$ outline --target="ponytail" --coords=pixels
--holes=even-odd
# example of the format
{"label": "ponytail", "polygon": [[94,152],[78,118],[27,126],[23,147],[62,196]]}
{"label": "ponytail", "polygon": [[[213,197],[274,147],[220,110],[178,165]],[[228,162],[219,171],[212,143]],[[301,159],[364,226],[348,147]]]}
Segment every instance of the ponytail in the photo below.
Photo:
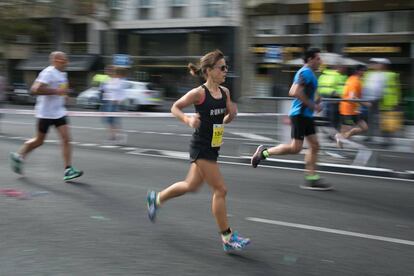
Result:
{"label": "ponytail", "polygon": [[187,67],[188,67],[189,70],[191,75],[196,77],[199,76],[200,76],[201,68],[197,66],[192,63],[189,63]]}

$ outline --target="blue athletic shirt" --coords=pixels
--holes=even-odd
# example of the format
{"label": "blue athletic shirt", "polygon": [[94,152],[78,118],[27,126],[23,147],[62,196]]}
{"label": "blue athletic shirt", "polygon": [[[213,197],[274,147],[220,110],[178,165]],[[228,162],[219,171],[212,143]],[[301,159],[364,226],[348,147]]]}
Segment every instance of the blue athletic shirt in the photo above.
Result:
{"label": "blue athletic shirt", "polygon": [[[304,86],[303,93],[308,97],[311,102],[314,102],[315,93],[318,84],[317,79],[314,74],[312,70],[307,66],[303,66],[295,75],[293,83],[298,84]],[[292,103],[291,109],[289,115],[290,116],[302,115],[308,117],[313,117],[313,110],[309,109],[302,101],[297,98],[295,98]]]}

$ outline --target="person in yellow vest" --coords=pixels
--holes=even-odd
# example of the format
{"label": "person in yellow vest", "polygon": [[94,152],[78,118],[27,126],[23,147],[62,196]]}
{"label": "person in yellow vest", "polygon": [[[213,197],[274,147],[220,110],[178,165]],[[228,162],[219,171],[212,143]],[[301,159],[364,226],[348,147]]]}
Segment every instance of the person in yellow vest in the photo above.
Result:
{"label": "person in yellow vest", "polygon": [[113,70],[112,66],[106,66],[105,68],[105,72],[103,73],[98,73],[93,76],[92,81],[92,86],[96,87],[100,87],[110,79],[110,75],[112,68]]}
{"label": "person in yellow vest", "polygon": [[[334,67],[327,67],[322,73],[318,79],[318,92],[321,97],[326,98],[341,98],[346,80],[347,80],[346,67],[341,65],[338,65]],[[325,102],[324,106],[329,123],[331,127],[338,131],[340,127],[340,118],[338,110],[339,102]]]}
{"label": "person in yellow vest", "polygon": [[114,69],[112,65],[109,65],[105,67],[105,69],[104,73],[99,73],[94,75],[91,82],[93,87],[97,87],[99,90],[99,98],[102,103],[103,97],[103,93],[104,93],[103,89],[105,84],[111,79],[111,74],[112,74]]}
{"label": "person in yellow vest", "polygon": [[391,63],[388,59],[382,59],[384,67],[385,83],[384,87],[383,96],[379,103],[380,117],[380,125],[382,133],[385,139],[384,142],[385,145],[389,145],[391,140],[390,139],[393,134],[401,129],[402,125],[402,113],[398,109],[401,96],[400,83],[399,78],[399,74],[390,70],[389,67]]}

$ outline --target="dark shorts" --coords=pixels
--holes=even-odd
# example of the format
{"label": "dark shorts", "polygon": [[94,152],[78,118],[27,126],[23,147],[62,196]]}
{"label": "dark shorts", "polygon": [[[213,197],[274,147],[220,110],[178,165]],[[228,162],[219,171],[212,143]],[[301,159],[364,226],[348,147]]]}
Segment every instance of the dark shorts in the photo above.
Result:
{"label": "dark shorts", "polygon": [[64,125],[68,124],[68,120],[66,116],[56,119],[52,119],[40,118],[38,120],[37,127],[38,131],[45,134],[47,133],[50,126],[52,125],[56,127],[57,128],[63,125]]}
{"label": "dark shorts", "polygon": [[291,122],[291,138],[300,140],[304,140],[304,137],[311,135],[316,134],[316,129],[315,127],[313,118],[299,115],[295,116],[291,116],[290,118]]}
{"label": "dark shorts", "polygon": [[341,115],[341,121],[343,125],[351,126],[355,125],[361,120],[361,116],[359,115]]}
{"label": "dark shorts", "polygon": [[216,162],[218,158],[219,154],[219,150],[218,149],[208,148],[190,147],[190,151],[189,152],[190,156],[190,160],[191,162],[195,162],[198,159],[202,159]]}

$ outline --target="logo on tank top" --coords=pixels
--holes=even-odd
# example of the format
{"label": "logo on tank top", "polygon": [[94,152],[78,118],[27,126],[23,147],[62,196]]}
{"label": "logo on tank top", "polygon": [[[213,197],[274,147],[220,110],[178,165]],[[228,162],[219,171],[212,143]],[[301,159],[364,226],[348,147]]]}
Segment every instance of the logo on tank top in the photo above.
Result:
{"label": "logo on tank top", "polygon": [[226,108],[219,108],[217,109],[211,109],[210,112],[210,116],[216,116],[218,115],[225,114],[226,110]]}

